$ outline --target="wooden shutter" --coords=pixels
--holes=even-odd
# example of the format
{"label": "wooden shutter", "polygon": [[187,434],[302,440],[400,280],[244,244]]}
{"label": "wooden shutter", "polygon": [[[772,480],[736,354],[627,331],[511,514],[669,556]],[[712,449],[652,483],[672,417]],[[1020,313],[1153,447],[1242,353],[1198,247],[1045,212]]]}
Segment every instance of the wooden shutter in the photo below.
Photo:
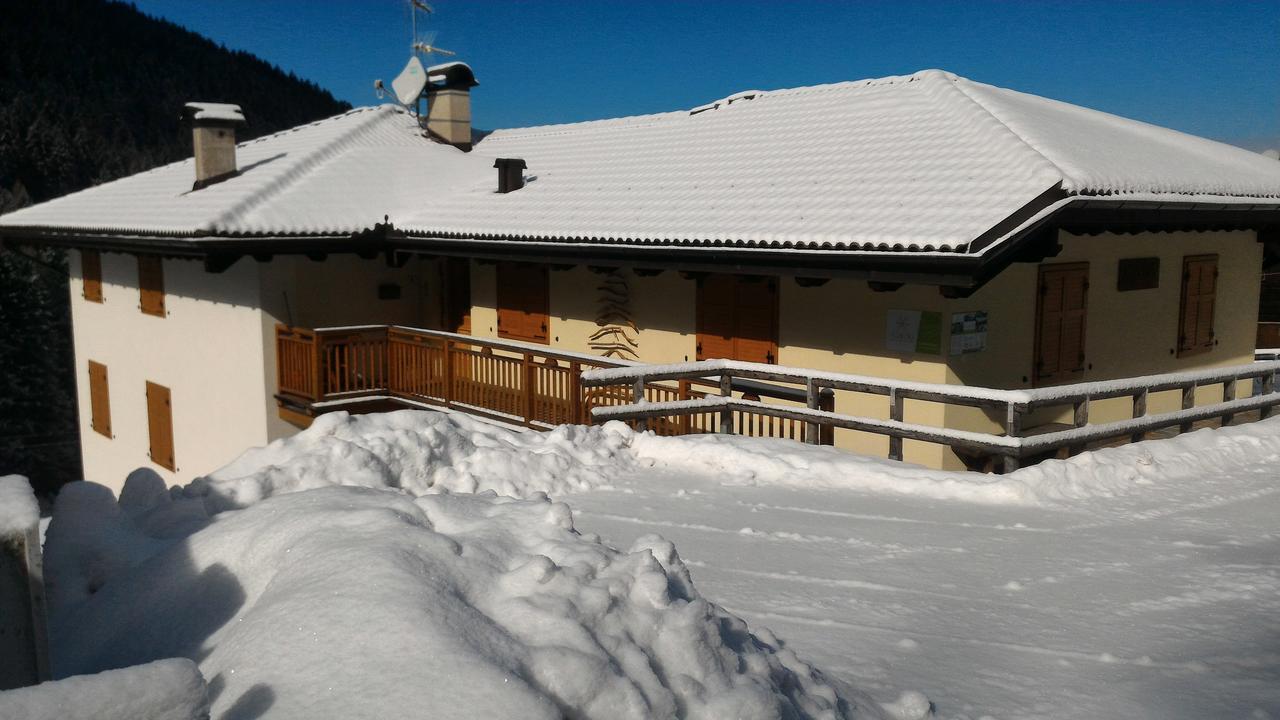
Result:
{"label": "wooden shutter", "polygon": [[146,394],[150,448],[150,456],[153,462],[172,471],[176,471],[170,390],[166,387],[146,381]]}
{"label": "wooden shutter", "polygon": [[1088,280],[1088,264],[1071,264],[1040,267],[1034,376],[1037,383],[1064,382],[1079,379],[1085,368],[1085,346]]}
{"label": "wooden shutter", "polygon": [[1216,282],[1218,274],[1218,255],[1203,255],[1184,257],[1179,327],[1178,352],[1179,357],[1197,354],[1210,350],[1215,343],[1214,322],[1216,299]]}
{"label": "wooden shutter", "polygon": [[81,272],[83,292],[83,296],[86,301],[99,303],[103,303],[103,298],[101,274],[101,257],[99,252],[94,250],[81,250]]}
{"label": "wooden shutter", "polygon": [[472,305],[470,283],[470,267],[469,260],[465,258],[445,258],[441,264],[442,307],[443,315],[442,326],[445,331],[463,334],[470,334]]}
{"label": "wooden shutter", "polygon": [[713,274],[701,278],[698,283],[697,306],[697,360],[723,358],[764,363],[775,363],[777,358],[778,318],[778,283],[776,278],[764,278]]}
{"label": "wooden shutter", "polygon": [[497,273],[498,333],[500,337],[547,344],[549,335],[549,270],[544,266],[509,263],[499,263]]}
{"label": "wooden shutter", "polygon": [[143,313],[160,317],[165,317],[165,299],[162,260],[159,256],[147,255],[138,255],[138,278],[140,294],[140,306]]}
{"label": "wooden shutter", "polygon": [[112,438],[108,377],[107,366],[93,361],[88,361],[91,420],[92,429],[108,438]]}

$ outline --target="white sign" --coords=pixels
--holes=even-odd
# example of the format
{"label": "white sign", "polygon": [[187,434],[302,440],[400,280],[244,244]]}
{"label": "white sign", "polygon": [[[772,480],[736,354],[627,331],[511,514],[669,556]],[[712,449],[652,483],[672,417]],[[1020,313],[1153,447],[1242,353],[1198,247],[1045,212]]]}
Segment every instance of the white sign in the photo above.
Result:
{"label": "white sign", "polygon": [[918,341],[921,318],[921,312],[908,310],[889,310],[887,314],[886,341],[887,349],[894,352],[907,353],[914,352]]}
{"label": "white sign", "polygon": [[986,349],[987,331],[987,311],[975,311],[963,313],[955,313],[952,317],[950,337],[950,355],[958,355],[978,352]]}

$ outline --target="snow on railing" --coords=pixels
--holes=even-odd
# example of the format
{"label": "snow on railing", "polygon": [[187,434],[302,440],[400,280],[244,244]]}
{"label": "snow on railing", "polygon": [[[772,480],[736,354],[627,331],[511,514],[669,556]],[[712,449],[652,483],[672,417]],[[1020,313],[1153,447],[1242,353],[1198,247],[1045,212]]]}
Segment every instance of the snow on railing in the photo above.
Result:
{"label": "snow on railing", "polygon": [[[1010,390],[905,381],[727,360],[611,368],[583,372],[583,387],[631,385],[638,388],[657,381],[695,379],[720,385],[721,396],[668,402],[642,402],[592,409],[593,419],[640,421],[719,411],[719,432],[733,433],[732,411],[747,412],[808,423],[807,439],[819,438],[818,427],[843,428],[888,436],[890,459],[902,460],[902,440],[912,439],[1001,456],[1004,472],[1018,468],[1023,459],[1066,448],[1071,453],[1082,451],[1088,443],[1122,437],[1138,442],[1149,432],[1175,426],[1187,433],[1197,421],[1218,417],[1226,425],[1238,414],[1256,410],[1266,419],[1280,400],[1276,384],[1280,361],[1265,361],[1244,365],[1023,390]],[[1003,410],[1004,434],[985,433],[904,422],[905,399]],[[818,394],[834,389],[886,396],[889,403],[889,420],[849,415],[818,409]],[[739,378],[804,386],[808,407],[800,408],[732,397],[732,381]],[[1044,427],[1024,430],[1023,424],[1032,409],[1070,406],[1073,411],[1072,426],[1044,433]],[[1121,421],[1093,424],[1088,421],[1091,401],[1130,396],[1133,417]],[[1181,389],[1181,409],[1170,412],[1147,414],[1149,393]],[[1224,401],[1195,406],[1196,387],[1221,384]],[[1237,382],[1259,380],[1261,392],[1237,399]]]}

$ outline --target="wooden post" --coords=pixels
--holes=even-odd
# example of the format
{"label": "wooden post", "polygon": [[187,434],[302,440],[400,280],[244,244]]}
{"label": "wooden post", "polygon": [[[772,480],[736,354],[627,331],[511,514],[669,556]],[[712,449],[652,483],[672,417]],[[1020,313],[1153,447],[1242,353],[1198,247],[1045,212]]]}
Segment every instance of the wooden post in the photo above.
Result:
{"label": "wooden post", "polygon": [[[1006,438],[1021,438],[1022,408],[1012,403],[1006,403],[1006,417],[1005,426]],[[1018,469],[1020,465],[1020,449],[1010,449],[1005,451],[1002,462],[1002,473],[1009,473]]]}
{"label": "wooden post", "polygon": [[[1271,372],[1263,376],[1262,381],[1262,394],[1272,394],[1275,390],[1275,386],[1276,372]],[[1274,406],[1265,406],[1260,409],[1260,419],[1266,419],[1273,413]]]}
{"label": "wooden post", "polygon": [[[678,399],[682,401],[690,399],[691,382],[685,378],[678,381]],[[688,414],[682,414],[677,421],[677,425],[679,434],[684,435],[690,434],[691,416]]]}
{"label": "wooden post", "polygon": [[[637,405],[645,404],[647,400],[645,396],[645,386],[646,384],[644,376],[640,376],[634,381],[633,390],[633,403]],[[649,418],[645,417],[638,420],[638,425],[637,429],[641,431],[646,431],[650,429],[650,423]]]}
{"label": "wooden post", "polygon": [[[733,423],[732,412],[730,408],[726,407],[720,413],[718,432],[722,434],[733,434]],[[721,375],[720,382],[720,396],[728,398],[732,398],[732,376],[726,372]]]}
{"label": "wooden post", "polygon": [[446,407],[450,406],[454,399],[453,377],[454,371],[453,366],[452,347],[452,341],[446,337],[443,341],[443,376],[442,399]]}
{"label": "wooden post", "polygon": [[[1182,400],[1181,405],[1182,409],[1190,409],[1194,407],[1196,386],[1193,382],[1192,384],[1182,389]],[[1184,422],[1179,425],[1179,433],[1186,433],[1191,431],[1193,423],[1189,422]]]}
{"label": "wooden post", "polygon": [[[820,391],[815,378],[808,378],[806,384],[806,405],[811,410],[819,410],[819,393]],[[816,422],[808,422],[805,426],[805,437],[804,439],[807,444],[816,445],[820,443],[820,425]]]}
{"label": "wooden post", "polygon": [[[40,538],[34,496],[30,501],[32,512],[31,522],[24,527],[13,527],[0,535],[0,691],[34,685],[50,679],[48,636]],[[0,477],[0,486],[10,486],[14,492],[30,493],[29,485],[23,476]]]}
{"label": "wooden post", "polygon": [[[1233,377],[1223,383],[1223,402],[1229,402],[1236,399],[1236,386],[1237,378]],[[1227,413],[1223,415],[1221,420],[1222,426],[1230,425],[1234,417],[1234,413]]]}
{"label": "wooden post", "polygon": [[[904,417],[904,398],[901,396],[896,388],[891,388],[889,396],[890,408],[890,419],[898,422],[902,422]],[[892,434],[889,438],[889,459],[901,461],[903,458],[903,437]]]}
{"label": "wooden post", "polygon": [[[1143,417],[1147,414],[1148,389],[1144,388],[1133,396],[1132,401],[1132,418],[1138,418]],[[1142,442],[1145,438],[1145,432],[1137,432],[1132,434],[1130,438],[1131,442]]]}
{"label": "wooden post", "polygon": [[524,395],[524,418],[527,425],[531,425],[534,415],[534,389],[535,381],[534,374],[535,370],[530,353],[526,352],[523,355]]}
{"label": "wooden post", "polygon": [[593,424],[584,406],[581,379],[582,368],[579,362],[571,361],[570,365],[569,394],[571,422],[575,424]]}
{"label": "wooden post", "polygon": [[[1073,420],[1073,424],[1075,428],[1081,428],[1088,424],[1090,400],[1086,397],[1082,400],[1078,401],[1073,404],[1074,415]],[[1080,443],[1069,446],[1068,451],[1068,455],[1075,455],[1085,450],[1085,444]]]}
{"label": "wooden post", "polygon": [[312,334],[311,351],[312,389],[312,399],[318,401],[322,399],[323,391],[323,383],[322,376],[323,372],[322,361],[323,354],[322,337],[318,332]]}

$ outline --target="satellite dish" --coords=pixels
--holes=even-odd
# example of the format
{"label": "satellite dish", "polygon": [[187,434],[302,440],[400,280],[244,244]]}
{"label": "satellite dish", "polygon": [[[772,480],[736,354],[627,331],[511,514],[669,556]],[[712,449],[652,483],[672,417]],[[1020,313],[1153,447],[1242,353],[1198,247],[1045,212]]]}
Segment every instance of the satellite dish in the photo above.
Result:
{"label": "satellite dish", "polygon": [[392,81],[391,86],[396,98],[402,105],[409,106],[415,104],[426,86],[428,78],[426,70],[418,57],[415,55],[410,58],[402,72]]}

